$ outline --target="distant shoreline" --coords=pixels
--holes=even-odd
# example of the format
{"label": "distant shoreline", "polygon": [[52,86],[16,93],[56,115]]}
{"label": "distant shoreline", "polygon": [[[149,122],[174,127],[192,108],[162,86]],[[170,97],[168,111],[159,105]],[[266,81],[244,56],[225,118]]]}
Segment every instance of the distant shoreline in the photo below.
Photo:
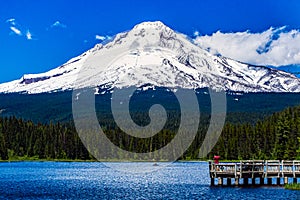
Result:
{"label": "distant shoreline", "polygon": [[[4,163],[19,162],[154,162],[152,163],[161,162],[197,162],[201,163],[205,162],[209,162],[211,160],[181,160],[173,161],[159,160],[155,161],[149,160],[122,160],[118,159],[102,160],[93,160],[95,159],[88,160],[84,160],[74,159],[76,160],[68,159],[34,159],[28,158],[30,159],[18,159],[4,160],[0,160],[0,163]],[[240,162],[240,160],[222,160],[219,162]]]}

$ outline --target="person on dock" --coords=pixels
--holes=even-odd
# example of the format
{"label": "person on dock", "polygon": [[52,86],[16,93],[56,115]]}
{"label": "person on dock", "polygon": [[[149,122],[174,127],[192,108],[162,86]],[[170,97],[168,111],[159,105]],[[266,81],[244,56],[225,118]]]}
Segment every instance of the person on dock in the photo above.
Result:
{"label": "person on dock", "polygon": [[[219,162],[220,156],[216,155],[213,157],[214,163],[215,164],[219,164]],[[223,170],[219,168],[221,167],[217,166],[216,165],[216,169],[215,167],[216,171],[218,171]]]}
{"label": "person on dock", "polygon": [[219,162],[220,156],[216,155],[213,157],[214,163],[215,164],[219,164]]}

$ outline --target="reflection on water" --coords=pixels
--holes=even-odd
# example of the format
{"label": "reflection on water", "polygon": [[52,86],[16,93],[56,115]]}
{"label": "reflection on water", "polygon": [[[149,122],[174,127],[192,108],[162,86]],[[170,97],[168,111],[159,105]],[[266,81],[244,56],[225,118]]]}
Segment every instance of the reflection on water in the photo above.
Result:
{"label": "reflection on water", "polygon": [[[0,163],[0,198],[5,199],[15,199],[19,198],[32,199],[116,199],[124,198],[131,199],[273,199],[300,199],[300,191],[296,191],[286,190],[281,187],[243,188],[233,187],[209,187],[210,182],[207,163],[193,162],[181,162],[173,163],[164,168],[158,168],[158,170],[145,174],[132,174],[114,170],[101,163],[85,162],[13,162],[9,163]],[[118,168],[140,169],[146,163],[109,163],[112,165],[118,165]]]}

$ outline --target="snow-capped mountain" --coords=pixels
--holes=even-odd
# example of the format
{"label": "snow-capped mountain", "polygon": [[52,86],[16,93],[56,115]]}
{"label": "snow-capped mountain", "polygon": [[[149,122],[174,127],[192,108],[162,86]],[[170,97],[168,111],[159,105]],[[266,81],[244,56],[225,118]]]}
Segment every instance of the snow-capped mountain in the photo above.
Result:
{"label": "snow-capped mountain", "polygon": [[209,87],[216,90],[255,92],[300,92],[300,79],[293,75],[282,71],[261,66],[255,66],[239,62],[225,57],[213,55],[194,44],[186,35],[178,33],[174,31],[160,22],[145,22],[135,26],[132,30],[125,32],[116,35],[114,39],[105,44],[98,44],[93,48],[79,56],[72,59],[63,65],[45,73],[24,75],[21,79],[6,83],[0,85],[0,93],[7,93],[17,92],[30,93],[38,93],[71,90],[78,87],[116,87],[120,88],[132,86],[140,86],[147,84],[172,88],[198,88]]}

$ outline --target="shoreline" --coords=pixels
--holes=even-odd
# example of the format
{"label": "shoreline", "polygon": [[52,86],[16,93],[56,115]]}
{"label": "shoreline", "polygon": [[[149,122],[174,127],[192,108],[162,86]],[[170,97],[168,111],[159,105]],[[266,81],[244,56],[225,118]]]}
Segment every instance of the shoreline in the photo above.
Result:
{"label": "shoreline", "polygon": [[293,184],[289,184],[285,185],[285,189],[292,190],[298,190],[299,192],[300,188],[300,183],[295,183]]}

